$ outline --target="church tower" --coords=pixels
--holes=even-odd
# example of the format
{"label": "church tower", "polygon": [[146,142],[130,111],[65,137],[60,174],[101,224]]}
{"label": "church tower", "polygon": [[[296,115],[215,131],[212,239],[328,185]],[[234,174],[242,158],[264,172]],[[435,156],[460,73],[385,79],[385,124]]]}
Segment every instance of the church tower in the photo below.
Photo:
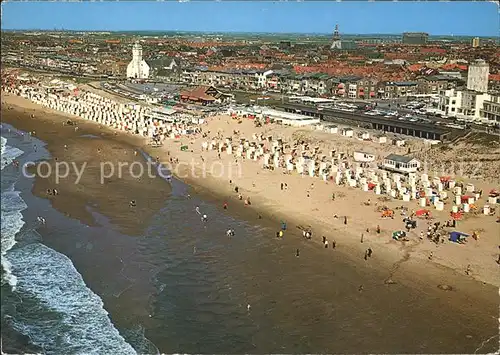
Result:
{"label": "church tower", "polygon": [[137,60],[135,61],[140,62],[142,61],[142,46],[138,43],[140,42],[136,42],[133,46],[132,50],[132,54],[133,60]]}
{"label": "church tower", "polygon": [[333,41],[331,47],[331,49],[338,49],[340,50],[342,46],[341,43],[340,35],[338,29],[338,23],[335,27],[335,30],[333,36]]}
{"label": "church tower", "polygon": [[127,65],[127,77],[137,79],[146,79],[149,77],[149,73],[150,69],[148,65],[142,57],[143,52],[142,47],[137,41],[132,48],[132,58],[131,62]]}

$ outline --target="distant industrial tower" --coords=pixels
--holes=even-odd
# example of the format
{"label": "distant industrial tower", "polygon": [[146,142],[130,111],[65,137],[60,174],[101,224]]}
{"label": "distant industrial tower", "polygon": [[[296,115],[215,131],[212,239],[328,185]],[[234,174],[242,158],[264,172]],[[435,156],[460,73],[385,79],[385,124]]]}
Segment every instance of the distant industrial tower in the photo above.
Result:
{"label": "distant industrial tower", "polygon": [[147,79],[149,76],[150,67],[142,57],[142,46],[137,41],[132,48],[132,58],[131,62],[127,65],[127,78],[143,79]]}
{"label": "distant industrial tower", "polygon": [[475,48],[479,47],[480,45],[480,41],[479,37],[476,37],[472,39],[472,47]]}
{"label": "distant industrial tower", "polygon": [[342,45],[338,29],[338,23],[335,27],[335,30],[333,36],[333,41],[331,47],[331,49],[342,49]]}

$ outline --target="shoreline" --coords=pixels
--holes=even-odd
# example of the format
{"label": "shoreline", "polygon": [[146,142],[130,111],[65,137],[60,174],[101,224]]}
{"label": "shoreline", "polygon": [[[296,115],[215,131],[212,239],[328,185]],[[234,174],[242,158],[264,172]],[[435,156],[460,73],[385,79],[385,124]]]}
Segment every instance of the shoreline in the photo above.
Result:
{"label": "shoreline", "polygon": [[[369,247],[373,249],[375,257],[367,263],[368,268],[378,268],[387,273],[388,285],[392,282],[411,283],[418,279],[417,284],[429,280],[437,285],[446,284],[463,291],[470,289],[470,293],[482,299],[492,301],[491,297],[482,292],[475,292],[473,288],[484,283],[483,287],[496,286],[491,280],[477,281],[464,275],[458,267],[454,269],[448,266],[426,260],[423,255],[411,255],[414,245],[405,246],[390,240],[385,242],[379,239],[389,239],[372,233],[366,234],[364,243],[360,243],[360,236],[364,231],[364,227],[357,228],[351,227],[353,223],[350,218],[348,228],[342,225],[340,219],[333,224],[327,223],[305,211],[282,211],[278,202],[267,199],[262,193],[240,181],[235,181],[241,189],[252,197],[252,206],[244,206],[237,198],[233,190],[234,186],[226,178],[221,184],[221,180],[208,175],[205,179],[182,175],[181,180],[191,187],[197,194],[206,196],[215,201],[221,209],[224,201],[228,201],[230,213],[245,214],[249,220],[252,213],[255,217],[255,222],[259,223],[258,214],[262,215],[265,223],[274,224],[279,229],[279,221],[285,219],[288,225],[287,238],[302,239],[300,233],[297,229],[297,225],[313,225],[314,235],[313,242],[320,250],[321,244],[318,235],[326,235],[330,241],[333,229],[337,243],[336,254],[341,253],[348,262],[358,265],[362,260],[364,250]],[[194,159],[194,153],[188,152],[173,153],[171,147],[153,148],[146,146],[145,139],[120,132],[116,133],[110,138],[120,141],[125,142],[143,150],[151,156],[170,156],[178,158],[180,161]],[[51,110],[42,108],[22,98],[6,95],[1,98],[8,103],[21,109],[31,109],[53,114]],[[57,112],[58,116],[77,120],[81,124],[97,127],[97,124],[72,116]],[[179,145],[192,139],[183,136],[177,144],[167,140],[166,146]],[[318,186],[323,182],[306,177],[307,181],[316,181]],[[266,179],[266,171],[260,177]],[[338,192],[346,189],[337,187]],[[106,131],[113,132],[112,129],[105,128]],[[256,164],[251,161],[244,164]],[[242,170],[246,171],[245,165]]]}
{"label": "shoreline", "polygon": [[[122,227],[122,232],[137,234],[141,232],[140,225],[149,219],[152,212],[149,211],[160,207],[170,194],[171,188],[167,181],[157,175],[153,184],[143,184],[142,189],[157,191],[155,200],[145,200],[140,194],[136,195],[126,186],[114,183],[118,177],[113,176],[102,184],[99,180],[102,162],[113,162],[113,166],[120,164],[138,164],[144,167],[146,160],[141,154],[134,155],[135,146],[133,140],[122,139],[110,130],[81,122],[77,132],[73,127],[61,125],[68,118],[61,115],[54,115],[50,118],[32,118],[28,115],[37,108],[16,106],[15,113],[5,112],[3,121],[22,131],[29,132],[35,131],[35,136],[45,142],[51,158],[44,161],[44,168],[27,167],[27,173],[34,175],[33,195],[49,200],[55,209],[90,226],[97,225],[93,211],[106,215],[113,215],[115,224]],[[71,163],[68,170],[64,167],[60,168],[62,175],[61,180],[71,181],[72,183],[58,183],[51,172],[57,169],[56,164]],[[136,179],[126,168],[119,178],[125,180],[128,185],[142,184],[141,178]],[[116,192],[104,200],[100,199],[111,183]],[[19,119],[14,119],[12,115],[22,115],[28,120],[21,123]],[[58,196],[48,194],[47,190],[57,187]],[[130,200],[137,200],[137,208],[129,208]],[[38,176],[37,168],[48,178]]]}
{"label": "shoreline", "polygon": [[[112,133],[103,130],[103,135],[97,138],[81,137],[97,132],[97,128],[83,124],[76,133],[72,127],[64,127],[56,123],[50,124],[51,120],[65,117],[53,116],[46,120],[30,120],[29,115],[32,111],[10,111],[5,115],[2,109],[2,123],[10,124],[17,130],[24,132],[36,131],[35,138],[44,142],[36,148],[50,153],[50,158],[36,162],[46,162],[52,167],[56,158],[78,162],[84,159],[90,163],[79,185],[73,184],[74,174],[69,174],[66,181],[55,184],[54,179],[40,177],[20,179],[19,183],[28,187],[30,193],[23,197],[26,202],[30,201],[27,209],[23,211],[23,218],[27,226],[32,225],[38,216],[46,217],[47,225],[37,228],[45,246],[68,257],[85,281],[86,285],[100,297],[113,324],[129,333],[131,323],[136,322],[149,327],[151,322],[148,313],[150,299],[143,294],[154,294],[156,290],[149,280],[149,266],[144,269],[126,268],[128,262],[129,246],[139,242],[144,231],[151,219],[165,203],[171,195],[170,183],[159,177],[152,179],[147,184],[126,174],[122,175],[123,183],[96,184],[99,174],[90,166],[100,158],[97,154],[91,156],[99,146],[107,161],[124,162],[146,162],[141,154],[132,154],[134,149],[126,142],[116,142]],[[59,190],[57,196],[48,195],[45,189],[55,187]],[[103,282],[102,277],[104,269],[115,276]],[[130,209],[128,201],[133,198],[137,199],[137,206]],[[32,144],[25,133],[24,138],[18,137],[26,144]],[[92,252],[95,257],[87,258],[86,253]],[[71,233],[65,238],[59,238],[66,233]],[[45,210],[44,205],[53,207]],[[21,125],[19,118],[25,119]],[[128,149],[128,155],[122,152]],[[96,189],[88,189],[93,185]],[[68,149],[63,148],[67,143]]]}
{"label": "shoreline", "polygon": [[[336,250],[322,250],[318,235],[324,231],[332,232],[328,225],[320,226],[320,220],[303,215],[287,216],[288,230],[283,241],[292,252],[297,248],[303,249],[303,254],[317,255],[321,260],[332,258],[350,265],[358,272],[376,275],[383,273],[390,275],[391,267],[398,268],[393,276],[394,283],[410,286],[416,294],[420,292],[435,294],[437,302],[447,306],[449,311],[456,311],[471,316],[476,315],[481,321],[496,317],[491,311],[498,308],[498,293],[489,285],[482,284],[446,267],[429,263],[421,265],[418,259],[410,259],[398,264],[404,251],[395,254],[391,248],[384,253],[380,246],[373,247],[376,255],[367,262],[362,260],[362,251],[370,245],[370,240],[360,243],[357,237],[348,235],[339,220],[336,226],[340,231],[337,238],[338,246]],[[228,181],[207,176],[207,179],[182,178],[182,182],[189,186],[192,193],[214,203],[218,209],[223,210],[223,202],[228,201],[228,210],[224,212],[241,218],[252,223],[267,226],[271,231],[269,238],[276,238],[272,229],[279,229],[279,222],[288,211],[279,211],[279,205],[265,204],[263,196],[243,188],[245,196],[250,193],[253,201],[252,206],[245,206],[237,197]],[[305,241],[295,226],[305,221],[317,223],[314,227],[314,236],[312,241]],[[110,314],[114,323],[119,327],[121,318],[127,319],[126,311],[122,316],[115,314],[121,314],[126,308],[114,306],[105,301],[105,308]],[[172,147],[151,148],[137,145],[153,157],[165,155],[168,148],[172,151]],[[140,140],[128,135],[110,135],[107,139],[127,142],[136,140],[140,145]],[[437,286],[444,283],[453,286],[452,292],[438,290]],[[56,156],[62,153],[65,141],[61,140],[56,151]],[[134,293],[125,290],[125,297],[140,297]],[[35,120],[27,120],[27,127],[34,122],[45,118],[35,117]],[[88,266],[84,265],[82,275],[86,276],[90,273],[84,269]],[[390,283],[385,285],[381,281],[378,287],[391,287]],[[102,289],[98,286],[95,292],[101,296]],[[56,120],[50,112],[50,117],[46,117],[47,120]],[[78,120],[79,124],[87,126],[84,120]],[[364,292],[377,292],[368,287]],[[136,312],[144,313],[140,305]],[[61,126],[56,124],[57,131],[62,131]],[[141,319],[148,316],[144,314],[140,314]],[[85,144],[93,143],[88,138]],[[262,215],[262,219],[258,219],[257,214]],[[59,206],[62,210],[68,206]],[[130,186],[130,182],[122,185]],[[58,115],[62,120],[65,116]],[[15,126],[16,119],[11,123]],[[87,125],[98,127],[91,123]],[[399,289],[396,284],[393,289]],[[109,250],[113,255],[113,248]],[[237,181],[239,186],[244,186]],[[484,339],[479,339],[478,344]]]}

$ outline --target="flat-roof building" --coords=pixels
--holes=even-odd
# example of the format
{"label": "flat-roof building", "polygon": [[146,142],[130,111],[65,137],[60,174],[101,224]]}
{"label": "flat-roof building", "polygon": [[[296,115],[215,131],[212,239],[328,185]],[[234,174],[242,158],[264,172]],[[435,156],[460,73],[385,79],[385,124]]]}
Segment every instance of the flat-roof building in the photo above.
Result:
{"label": "flat-roof building", "polygon": [[429,37],[428,33],[420,32],[405,32],[404,34],[403,32],[402,42],[403,44],[418,45],[423,45],[427,44],[428,38]]}
{"label": "flat-roof building", "polygon": [[421,165],[420,161],[410,156],[403,156],[394,154],[390,154],[384,158],[382,165],[380,166],[382,169],[405,174],[413,173],[417,172]]}

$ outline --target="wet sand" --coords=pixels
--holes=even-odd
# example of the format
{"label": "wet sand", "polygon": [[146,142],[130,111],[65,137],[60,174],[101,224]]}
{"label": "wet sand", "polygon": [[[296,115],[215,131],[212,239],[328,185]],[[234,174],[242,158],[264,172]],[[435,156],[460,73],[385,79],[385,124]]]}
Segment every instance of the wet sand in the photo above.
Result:
{"label": "wet sand", "polygon": [[[89,225],[97,225],[92,212],[98,212],[110,219],[111,223],[119,227],[121,232],[133,235],[140,233],[143,226],[147,224],[153,213],[162,206],[170,193],[170,185],[158,175],[153,167],[149,168],[152,174],[148,175],[148,164],[140,152],[132,145],[133,137],[127,140],[122,137],[116,137],[112,131],[84,122],[78,122],[78,126],[66,125],[67,118],[55,115],[46,116],[37,114],[36,118],[31,117],[33,110],[17,110],[2,110],[2,119],[19,129],[28,132],[33,132],[36,137],[47,143],[47,148],[52,156],[48,164],[42,163],[39,168],[35,167],[28,168],[28,173],[36,175],[33,193],[37,196],[49,199],[53,207],[67,215]],[[57,196],[47,193],[48,189],[57,189]],[[136,201],[136,207],[129,206],[132,200]],[[145,173],[138,176],[142,168]],[[59,175],[59,182],[55,181]]]}
{"label": "wet sand", "polygon": [[[353,311],[345,301],[351,298],[354,305],[363,297],[367,314],[377,313],[379,304],[392,302],[395,310],[403,309],[405,302],[415,302],[415,319],[425,318],[426,307],[433,306],[427,300],[422,304],[405,296],[397,297],[402,285],[387,285],[383,283],[386,265],[375,259],[363,268],[356,258],[347,259],[344,267],[328,264],[334,254],[331,249],[326,251],[302,240],[294,222],[289,222],[290,235],[279,249],[279,253],[290,252],[290,257],[274,256],[265,252],[259,258],[256,252],[232,255],[243,264],[237,271],[242,273],[242,280],[254,279],[254,283],[239,284],[238,287],[245,290],[256,312],[264,312],[268,304],[266,300],[259,300],[258,295],[252,289],[267,293],[278,302],[273,305],[274,313],[268,317],[277,323],[291,321],[296,317],[304,317],[304,322],[311,322],[307,313],[327,315],[346,320]],[[124,179],[127,183],[113,182],[93,190],[96,180],[95,170],[84,181],[82,177],[83,192],[73,186],[74,178],[65,180],[59,184],[59,195],[51,200],[54,207],[64,213],[90,224],[98,223],[86,206],[92,206],[122,232],[131,234],[138,233],[148,225],[147,221],[153,212],[160,208],[169,194],[169,187],[163,180],[157,179],[144,183],[132,178]],[[134,156],[132,146],[134,137],[117,137],[107,132],[99,139],[80,136],[87,134],[99,135],[95,125],[78,121],[80,128],[75,134],[74,127],[62,127],[62,121],[66,119],[50,116],[49,122],[42,121],[38,113],[36,119],[29,119],[20,111],[4,117],[4,121],[26,131],[36,131],[37,136],[47,142],[49,151],[59,160],[72,158],[79,162],[89,157],[94,163],[101,161],[92,154],[99,147],[117,161],[125,159],[130,162],[140,158]],[[415,286],[415,298],[421,292],[435,296],[435,307],[442,305],[442,316],[454,312],[453,319],[477,318],[469,327],[474,339],[471,343],[480,344],[480,334],[490,334],[496,323],[491,317],[497,308],[497,297],[492,295],[490,287],[454,275],[444,268],[433,273],[436,279],[449,281],[456,289],[452,292],[437,290],[437,284],[403,266],[400,271],[403,276],[398,278],[398,283]],[[192,185],[194,192],[213,202],[222,212],[222,201],[229,201],[229,210],[224,212],[268,227],[270,239],[274,237],[274,232],[280,225],[274,218],[278,216],[256,208],[244,207],[236,201],[233,194],[220,195],[206,190],[193,179],[187,179]],[[285,285],[296,284],[308,278],[312,298],[303,300],[300,295],[282,295]],[[158,345],[160,350],[169,352],[169,344],[162,342],[161,333],[167,330],[161,326],[162,320],[152,320],[149,337]],[[332,331],[332,338],[308,339],[326,348],[342,334],[349,339],[352,334],[339,328]],[[48,198],[44,190],[54,184],[37,177],[34,192],[41,197]],[[120,319],[119,312],[125,318],[126,306],[106,305],[114,318]],[[335,274],[334,266],[339,274],[331,280],[332,289],[325,288],[323,270]],[[354,351],[367,346],[367,338],[343,350]],[[417,331],[408,321],[409,314],[399,313],[409,332]],[[453,338],[443,339],[443,348],[458,350],[451,344],[456,342]],[[305,302],[309,311],[295,310],[294,302]],[[371,348],[383,352],[389,348],[373,342]],[[131,212],[127,202],[135,198],[138,202],[137,207]],[[293,256],[295,248],[301,248],[300,265]],[[382,314],[378,315],[383,318],[389,317],[398,323],[398,314]],[[263,342],[266,334],[261,331],[256,337],[255,343]],[[377,324],[372,324],[374,334],[382,332],[382,321],[377,331]],[[139,298],[141,290],[137,289],[137,296],[128,298],[128,307],[132,304],[130,300]],[[107,270],[110,275],[122,266],[115,265]],[[366,285],[363,291],[358,291],[359,280]],[[270,287],[265,284],[272,281],[281,286]],[[420,347],[407,345],[409,350],[416,351]],[[328,310],[336,302],[342,307]],[[288,351],[301,348],[298,342]],[[350,328],[347,323],[343,322],[337,326]],[[429,350],[428,344],[421,344],[421,348]],[[446,327],[453,328],[452,322],[446,322]],[[435,329],[435,333],[442,337],[441,330]],[[430,339],[429,343],[436,344],[437,339]],[[315,281],[321,288],[313,289]],[[165,195],[159,196],[158,191],[165,191]],[[59,198],[68,195],[66,202]],[[145,208],[151,197],[153,202]],[[256,219],[259,213],[264,219]],[[269,347],[257,348],[269,351]],[[471,334],[458,335],[463,338]],[[253,245],[257,251],[260,245]],[[266,330],[269,324],[263,325]]]}

